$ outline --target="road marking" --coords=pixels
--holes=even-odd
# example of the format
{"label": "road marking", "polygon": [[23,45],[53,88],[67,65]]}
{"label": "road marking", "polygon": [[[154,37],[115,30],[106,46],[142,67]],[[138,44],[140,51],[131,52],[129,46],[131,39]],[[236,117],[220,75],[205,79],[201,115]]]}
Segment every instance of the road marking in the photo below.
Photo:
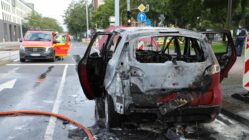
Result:
{"label": "road marking", "polygon": [[[65,66],[62,77],[59,87],[56,98],[52,111],[54,113],[58,114],[61,101],[61,98],[65,83],[66,77],[68,66],[69,65],[65,65]],[[53,138],[54,131],[56,123],[56,120],[58,120],[54,117],[50,117],[49,123],[48,125],[44,136],[44,140],[52,140]]]}
{"label": "road marking", "polygon": [[15,64],[11,63],[13,64],[7,64],[7,66],[64,66],[69,65],[67,66],[72,65],[78,65],[76,64],[71,63],[73,64],[51,64],[53,63],[49,64],[36,64],[38,63],[34,64],[36,63],[32,64],[33,63],[29,64]]}
{"label": "road marking", "polygon": [[12,80],[6,82],[2,84],[0,84],[0,93],[3,89],[7,89],[5,88],[9,89],[14,87],[16,80],[16,79]]}

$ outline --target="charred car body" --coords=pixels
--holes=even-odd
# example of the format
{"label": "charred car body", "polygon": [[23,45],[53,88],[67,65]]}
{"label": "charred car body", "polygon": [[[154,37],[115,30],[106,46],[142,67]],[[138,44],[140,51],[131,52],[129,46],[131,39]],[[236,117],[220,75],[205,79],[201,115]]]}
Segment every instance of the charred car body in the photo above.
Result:
{"label": "charred car body", "polygon": [[[96,101],[96,108],[95,112],[98,119],[103,119],[108,127],[117,127],[124,117],[135,114],[151,114],[148,116],[155,116],[156,120],[160,120],[167,123],[208,122],[214,120],[220,111],[222,100],[222,92],[220,88],[220,81],[225,77],[235,61],[236,57],[234,46],[230,33],[226,31],[220,32],[214,32],[198,33],[186,30],[173,28],[122,28],[109,32],[99,32],[94,36],[89,45],[84,56],[79,63],[78,68],[79,77],[84,93],[88,99]],[[217,49],[218,53],[212,51]],[[212,49],[213,44],[216,48]]]}

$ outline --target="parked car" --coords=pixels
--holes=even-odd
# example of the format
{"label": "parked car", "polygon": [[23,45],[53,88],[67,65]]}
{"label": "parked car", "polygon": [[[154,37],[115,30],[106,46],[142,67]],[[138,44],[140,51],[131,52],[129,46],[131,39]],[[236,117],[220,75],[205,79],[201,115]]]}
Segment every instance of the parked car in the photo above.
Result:
{"label": "parked car", "polygon": [[[135,115],[140,115],[140,120],[148,116],[166,123],[193,123],[209,122],[215,119],[220,112],[222,101],[222,91],[220,87],[220,83],[230,70],[236,59],[236,55],[233,41],[229,31],[199,33],[183,29],[169,28],[157,28],[142,27],[138,28],[122,28],[116,29],[110,32],[99,32],[95,34],[88,47],[83,58],[79,61],[78,68],[79,79],[85,95],[88,99],[97,101],[95,110],[97,119],[104,120],[106,127],[119,127],[124,118]],[[210,43],[212,38],[207,38],[205,34],[212,36],[219,33],[222,38],[219,42],[223,49],[219,49],[219,53],[213,53],[216,51]],[[163,46],[158,49],[153,49],[152,41],[143,42],[146,49],[138,49],[141,40],[157,40],[165,37],[165,42]],[[104,46],[99,46],[98,40],[103,38],[107,39],[101,44]],[[168,47],[173,44],[174,47]],[[170,37],[170,41],[166,40]]]}
{"label": "parked car", "polygon": [[[50,31],[28,31],[25,35],[23,40],[20,42],[22,42],[20,46],[19,52],[20,56],[20,62],[25,62],[26,60],[43,59],[49,60],[51,61],[55,61],[56,57],[59,57],[66,56],[70,45],[68,33],[63,33],[56,35],[54,32]],[[60,38],[64,38],[62,42],[58,39],[57,41],[56,37],[59,36]]]}

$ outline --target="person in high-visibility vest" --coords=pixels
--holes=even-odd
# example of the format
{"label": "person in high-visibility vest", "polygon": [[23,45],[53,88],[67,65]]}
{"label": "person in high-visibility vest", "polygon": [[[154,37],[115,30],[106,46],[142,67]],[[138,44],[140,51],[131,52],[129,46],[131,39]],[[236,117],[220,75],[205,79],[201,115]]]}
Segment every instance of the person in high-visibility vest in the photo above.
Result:
{"label": "person in high-visibility vest", "polygon": [[66,42],[65,35],[59,35],[59,37],[58,38],[61,43],[65,43]]}

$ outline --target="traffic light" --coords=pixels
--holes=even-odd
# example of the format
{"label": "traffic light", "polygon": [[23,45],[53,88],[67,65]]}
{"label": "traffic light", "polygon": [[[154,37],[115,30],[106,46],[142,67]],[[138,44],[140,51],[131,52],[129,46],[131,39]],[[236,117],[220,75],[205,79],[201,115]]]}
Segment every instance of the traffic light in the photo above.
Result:
{"label": "traffic light", "polygon": [[127,25],[130,26],[131,26],[131,11],[127,11]]}

